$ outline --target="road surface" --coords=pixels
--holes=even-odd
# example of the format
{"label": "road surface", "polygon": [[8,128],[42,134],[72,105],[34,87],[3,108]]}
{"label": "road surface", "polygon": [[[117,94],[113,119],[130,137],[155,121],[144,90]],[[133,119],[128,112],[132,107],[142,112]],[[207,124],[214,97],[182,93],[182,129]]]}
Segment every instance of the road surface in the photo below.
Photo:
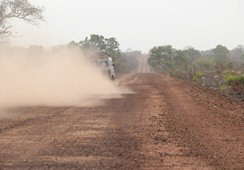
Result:
{"label": "road surface", "polygon": [[[127,169],[233,169],[244,169],[244,108],[243,103],[220,96],[214,92],[162,74],[152,73],[132,73],[119,78],[120,84],[134,90],[135,94],[129,94],[120,99],[106,100],[105,105],[93,107],[36,107],[12,109],[8,112],[22,113],[10,118],[0,120],[0,169]],[[140,72],[146,72],[145,67]]]}

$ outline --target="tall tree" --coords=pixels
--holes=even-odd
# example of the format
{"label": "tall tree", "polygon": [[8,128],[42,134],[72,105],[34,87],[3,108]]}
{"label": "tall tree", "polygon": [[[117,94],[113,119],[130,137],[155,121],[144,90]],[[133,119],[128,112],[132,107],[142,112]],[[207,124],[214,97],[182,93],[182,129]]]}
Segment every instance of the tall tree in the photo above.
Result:
{"label": "tall tree", "polygon": [[228,62],[228,58],[229,50],[228,51],[227,47],[220,45],[218,45],[214,50],[213,48],[214,58],[217,64],[226,64],[224,63]]}
{"label": "tall tree", "polygon": [[7,37],[11,35],[11,32],[12,24],[10,24],[10,21],[13,19],[19,19],[27,22],[28,23],[35,24],[39,23],[37,22],[44,19],[43,18],[42,13],[43,9],[39,7],[37,7],[33,5],[27,0],[0,0],[0,38],[4,38]]}
{"label": "tall tree", "polygon": [[116,38],[105,38],[104,36],[100,35],[93,34],[89,36],[91,37],[87,37],[79,43],[81,47],[81,48],[91,50],[97,50],[101,52],[105,52],[110,56],[115,59],[119,57],[121,53],[120,49],[119,48],[119,44]]}
{"label": "tall tree", "polygon": [[187,59],[189,63],[193,63],[197,58],[201,57],[201,55],[200,51],[197,50],[192,47],[189,48],[184,50],[183,51],[183,52]]}
{"label": "tall tree", "polygon": [[105,36],[94,34],[93,34],[89,36],[91,37],[86,37],[85,39],[81,41],[77,44],[75,42],[71,42],[69,45],[73,46],[77,46],[81,48],[82,48],[83,51],[87,51],[88,53],[93,52],[103,52],[107,54],[114,59],[113,60],[113,61],[115,65],[115,70],[118,72],[122,72],[124,71],[126,67],[126,63],[125,59],[121,57],[121,51],[119,47],[120,44],[118,42],[115,37],[107,38],[103,37]]}
{"label": "tall tree", "polygon": [[185,64],[186,59],[184,54],[182,51],[171,48],[173,47],[169,45],[167,46],[162,46],[154,47],[154,48],[150,50],[150,57],[148,62],[153,68],[159,71],[169,71],[170,69],[174,69],[183,65],[184,64]]}

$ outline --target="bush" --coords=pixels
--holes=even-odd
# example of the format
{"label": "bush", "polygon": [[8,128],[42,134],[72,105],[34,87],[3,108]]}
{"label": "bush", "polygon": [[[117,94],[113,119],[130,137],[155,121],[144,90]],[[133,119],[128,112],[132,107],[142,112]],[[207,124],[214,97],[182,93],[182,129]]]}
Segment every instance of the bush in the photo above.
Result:
{"label": "bush", "polygon": [[200,71],[196,71],[193,76],[193,81],[198,82],[200,82],[201,81],[203,76],[204,76],[204,73]]}
{"label": "bush", "polygon": [[244,85],[244,76],[237,73],[230,71],[228,71],[224,73],[224,84],[231,86],[234,85]]}
{"label": "bush", "polygon": [[228,86],[225,84],[224,84],[220,86],[219,89],[220,91],[224,93],[228,91],[229,90],[229,86]]}
{"label": "bush", "polygon": [[215,66],[215,64],[213,60],[205,57],[201,57],[197,59],[196,59],[193,64],[196,69],[199,70],[204,71],[202,72],[209,71],[213,71]]}

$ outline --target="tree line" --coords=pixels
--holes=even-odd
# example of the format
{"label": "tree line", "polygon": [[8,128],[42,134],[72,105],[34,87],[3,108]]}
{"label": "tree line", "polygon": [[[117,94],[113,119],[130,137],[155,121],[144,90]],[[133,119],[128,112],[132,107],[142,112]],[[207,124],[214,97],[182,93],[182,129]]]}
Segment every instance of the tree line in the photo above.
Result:
{"label": "tree line", "polygon": [[87,51],[87,56],[89,56],[89,53],[94,52],[102,52],[108,54],[108,56],[112,57],[115,67],[116,72],[121,73],[129,72],[134,70],[137,66],[138,63],[137,60],[141,55],[141,51],[137,51],[129,50],[122,52],[120,48],[120,45],[116,38],[113,37],[107,38],[102,35],[92,34],[90,36],[85,38],[79,42],[72,41],[67,45],[70,47],[79,47],[82,51],[86,53]]}
{"label": "tree line", "polygon": [[203,51],[192,48],[194,47],[189,47],[183,50],[176,49],[169,45],[164,46],[157,46],[151,49],[149,53],[150,57],[148,62],[154,71],[168,73],[173,76],[190,81],[219,90],[224,93],[231,93],[236,95],[243,99],[244,99],[244,45],[238,45],[235,49],[230,50],[226,47],[222,45],[218,45],[212,49]]}
{"label": "tree line", "polygon": [[[156,46],[151,49],[149,53],[149,58],[148,62],[155,71],[169,73],[174,76],[196,82],[208,86],[223,90],[229,89],[230,86],[244,86],[244,78],[243,74],[244,70],[244,47],[240,45],[231,50],[221,44],[212,49],[203,51],[191,47],[181,50],[174,48],[170,45],[166,45],[164,46]],[[138,59],[142,55],[141,51],[128,50],[123,52],[121,51],[119,42],[113,37],[105,37],[102,35],[93,34],[88,37],[86,37],[78,42],[73,41],[63,46],[70,47],[77,46],[83,51],[96,51],[105,52],[113,58],[117,72],[128,72],[133,70],[137,67]],[[14,19],[22,20],[26,22],[34,25],[44,20],[43,15],[43,8],[34,5],[27,0],[0,0],[0,43],[11,37],[13,24],[10,22]],[[42,46],[37,48],[42,49]]]}

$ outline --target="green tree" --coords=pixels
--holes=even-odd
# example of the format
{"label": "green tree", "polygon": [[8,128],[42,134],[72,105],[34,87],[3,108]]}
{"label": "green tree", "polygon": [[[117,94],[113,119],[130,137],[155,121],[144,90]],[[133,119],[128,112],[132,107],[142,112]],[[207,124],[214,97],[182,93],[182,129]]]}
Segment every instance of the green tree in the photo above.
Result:
{"label": "green tree", "polygon": [[204,72],[213,71],[215,66],[215,61],[214,63],[213,59],[206,57],[201,57],[197,58],[194,62],[193,65],[196,70],[197,71]]}
{"label": "green tree", "polygon": [[157,46],[159,47],[155,47],[150,50],[150,54],[149,63],[153,68],[159,71],[168,71],[168,70],[171,65],[170,56],[172,56],[173,52],[173,50],[171,46]]}
{"label": "green tree", "polygon": [[184,65],[186,61],[186,58],[183,52],[179,50],[172,48],[172,46],[168,45],[166,46],[161,46],[155,47],[150,50],[150,57],[148,61],[149,63],[155,70],[160,71],[166,72],[176,68]]}
{"label": "green tree", "polygon": [[189,63],[193,63],[197,58],[201,57],[201,54],[199,50],[196,50],[192,47],[190,47],[190,48],[183,50],[184,55],[186,56],[187,60]]}
{"label": "green tree", "polygon": [[37,22],[44,19],[43,18],[42,13],[43,9],[35,6],[31,4],[28,0],[0,0],[0,37],[1,39],[9,37],[11,34],[11,30],[12,26],[9,22],[13,19],[19,19],[27,22],[28,23],[35,24],[39,23]]}
{"label": "green tree", "polygon": [[224,64],[228,62],[229,58],[228,59],[229,49],[228,51],[227,47],[220,45],[218,45],[214,50],[213,48],[214,58],[216,63],[219,64]]}
{"label": "green tree", "polygon": [[116,38],[105,38],[104,36],[100,35],[93,34],[89,36],[91,37],[87,37],[83,40],[79,42],[80,47],[85,50],[97,51],[101,52],[105,52],[114,59],[118,58],[121,54],[121,52],[119,48],[119,44]]}
{"label": "green tree", "polygon": [[94,34],[93,34],[89,36],[91,37],[87,37],[83,40],[82,40],[78,43],[76,43],[73,41],[69,43],[69,46],[76,46],[80,47],[83,51],[92,52],[103,52],[107,54],[114,59],[113,60],[113,61],[115,65],[115,70],[118,72],[123,72],[124,69],[125,71],[126,66],[126,62],[124,58],[121,57],[121,51],[119,47],[119,42],[114,37],[108,38],[103,37],[105,36]]}

